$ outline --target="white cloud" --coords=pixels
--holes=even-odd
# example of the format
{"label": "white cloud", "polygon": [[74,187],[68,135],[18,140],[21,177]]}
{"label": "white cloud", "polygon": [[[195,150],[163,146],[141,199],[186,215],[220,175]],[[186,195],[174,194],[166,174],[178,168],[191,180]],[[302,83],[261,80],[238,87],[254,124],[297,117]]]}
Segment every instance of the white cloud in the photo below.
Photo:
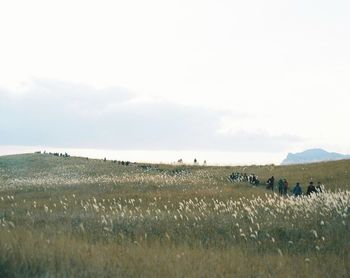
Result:
{"label": "white cloud", "polygon": [[238,122],[246,116],[238,114],[234,115],[224,111],[212,110],[199,107],[182,105],[160,100],[145,100],[141,99],[122,88],[96,89],[92,87],[54,80],[34,80],[27,89],[20,95],[2,91],[0,108],[0,144],[23,145],[46,145],[62,147],[80,147],[99,148],[159,150],[210,150],[233,151],[275,151],[287,150],[290,145],[301,140],[295,136],[285,135],[271,136],[252,127],[250,131],[237,131],[233,133],[219,131],[223,116],[235,117]]}
{"label": "white cloud", "polygon": [[[188,126],[188,122],[180,125],[191,134],[208,134],[205,146],[250,146],[254,149],[262,146],[248,138],[245,144],[231,141],[233,137],[240,138],[243,131],[269,141],[272,137],[286,143],[288,137],[303,138],[297,145],[288,145],[289,151],[300,151],[307,147],[323,147],[331,150],[349,153],[350,131],[344,127],[350,115],[347,105],[350,101],[350,51],[350,2],[345,0],[333,1],[292,0],[210,1],[188,0],[171,1],[149,0],[113,1],[105,0],[97,1],[69,0],[53,1],[36,0],[30,1],[13,0],[0,2],[0,32],[1,36],[0,67],[0,86],[11,88],[11,105],[15,103],[14,94],[18,94],[22,82],[28,82],[39,77],[33,84],[41,88],[25,89],[22,93],[30,92],[28,98],[17,99],[17,107],[5,108],[3,94],[1,108],[14,118],[9,124],[5,119],[0,119],[8,134],[12,132],[21,136],[2,135],[1,141],[22,140],[25,124],[19,129],[20,123],[36,121],[37,133],[57,144],[65,141],[43,133],[39,127],[54,124],[71,131],[66,137],[78,131],[90,130],[86,122],[99,127],[104,135],[111,127],[129,129],[117,120],[113,125],[109,117],[121,117],[122,111],[134,128],[143,120],[149,125],[164,127],[151,112],[161,110],[162,105],[181,115],[190,110],[206,119],[208,127],[203,129],[199,124]],[[155,98],[163,99],[163,103],[147,102],[142,105],[142,100]],[[60,106],[60,112],[52,112],[49,108],[53,106]],[[137,105],[148,107],[147,117]],[[127,88],[138,94],[123,93],[122,88]],[[34,141],[38,140],[29,132],[28,140]],[[213,136],[218,130],[221,144]],[[103,135],[95,135],[96,143],[103,144],[98,139]],[[39,112],[52,121],[39,118]],[[83,144],[92,144],[92,137],[88,140]],[[54,80],[69,80],[67,84]],[[30,110],[29,106],[37,108],[38,112]],[[141,118],[131,117],[131,112]],[[109,124],[109,129],[104,127],[104,122]],[[180,117],[177,123],[185,121]],[[169,122],[174,121],[169,115]]]}

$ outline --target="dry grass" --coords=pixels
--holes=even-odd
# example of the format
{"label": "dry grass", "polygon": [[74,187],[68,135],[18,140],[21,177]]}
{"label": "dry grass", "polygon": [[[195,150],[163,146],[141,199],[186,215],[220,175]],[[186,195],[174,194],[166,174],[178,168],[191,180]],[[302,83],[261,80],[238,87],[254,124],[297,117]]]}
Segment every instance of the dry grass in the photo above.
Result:
{"label": "dry grass", "polygon": [[[20,155],[0,157],[0,277],[7,277],[130,277],[233,277],[349,277],[350,226],[348,214],[350,205],[349,178],[350,161],[341,161],[308,165],[278,166],[216,167],[154,165],[146,170],[138,165],[123,166],[108,162],[78,158],[64,158],[45,155]],[[245,184],[232,184],[225,179],[232,171],[254,173],[264,180],[273,174],[276,178],[285,177],[292,183],[299,181],[306,185],[310,178],[323,182],[330,191],[310,198],[280,198],[265,190],[263,186],[255,187]]]}
{"label": "dry grass", "polygon": [[283,256],[272,254],[263,254],[239,247],[220,249],[191,248],[185,245],[175,246],[168,243],[137,244],[131,243],[88,244],[83,240],[62,235],[51,241],[44,241],[40,233],[34,234],[28,231],[12,235],[1,233],[1,241],[7,241],[7,246],[1,245],[0,273],[1,277],[26,277],[30,276],[41,277],[49,276],[60,277],[160,277],[255,277],[347,277],[349,272],[349,262],[334,254],[310,256],[284,254]]}

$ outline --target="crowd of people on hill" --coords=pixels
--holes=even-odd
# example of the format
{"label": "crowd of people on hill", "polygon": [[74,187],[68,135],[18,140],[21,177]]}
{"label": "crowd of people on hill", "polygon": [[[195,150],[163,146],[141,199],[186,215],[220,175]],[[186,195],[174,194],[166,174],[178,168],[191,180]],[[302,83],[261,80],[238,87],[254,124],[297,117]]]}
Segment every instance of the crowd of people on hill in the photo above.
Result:
{"label": "crowd of people on hill", "polygon": [[234,182],[248,182],[253,185],[258,185],[260,182],[258,178],[259,177],[254,174],[250,174],[244,173],[234,172],[228,177],[229,181]]}
{"label": "crowd of people on hill", "polygon": [[[304,193],[300,182],[296,182],[296,184],[290,189],[289,183],[286,178],[280,178],[276,184],[277,189],[280,196],[287,196],[289,193],[296,197],[304,195],[309,196],[314,193],[322,193],[324,190],[324,185],[321,184],[321,182],[317,182],[317,185],[315,186],[313,181],[310,181],[305,193]],[[229,182],[248,182],[253,185],[257,185],[261,183],[260,182],[257,175],[253,174],[242,173],[236,172],[231,173],[228,178]],[[275,177],[271,176],[266,182],[266,189],[274,191],[275,189]]]}
{"label": "crowd of people on hill", "polygon": [[70,156],[67,152],[63,153],[54,152],[52,153],[53,152],[48,152],[48,153],[44,150],[43,152],[39,151],[36,151],[33,153],[38,154],[47,154],[59,157],[70,157]]}
{"label": "crowd of people on hill", "polygon": [[[310,181],[306,191],[306,196],[309,196],[314,193],[322,193],[324,189],[324,185],[320,184],[322,183],[318,181],[316,187],[313,182],[314,181]],[[278,191],[281,196],[285,196],[288,194],[289,184],[286,178],[282,179],[283,178],[279,179],[277,183]],[[303,191],[300,182],[296,182],[295,186],[292,188],[291,192],[293,196],[298,197],[303,195]],[[274,175],[267,180],[266,185],[266,189],[268,189],[274,191],[274,186],[275,180]]]}

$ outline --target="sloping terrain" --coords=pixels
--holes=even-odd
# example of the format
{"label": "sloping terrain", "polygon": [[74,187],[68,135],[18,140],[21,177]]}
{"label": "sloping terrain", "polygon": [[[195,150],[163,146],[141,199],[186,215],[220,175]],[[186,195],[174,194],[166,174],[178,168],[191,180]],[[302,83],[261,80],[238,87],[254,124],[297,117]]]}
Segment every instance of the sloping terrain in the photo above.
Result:
{"label": "sloping terrain", "polygon": [[[128,164],[108,161],[71,157],[59,157],[47,154],[25,154],[0,157],[0,277],[214,277],[347,277],[350,269],[349,251],[350,235],[349,211],[350,203],[349,178],[349,161],[341,161],[302,165],[280,166],[269,165],[259,166],[219,167],[180,165]],[[264,182],[271,176],[288,179],[290,184],[300,181],[304,189],[310,179],[324,183],[327,191],[307,197],[281,197],[265,188]],[[232,172],[253,173],[262,181],[260,185],[254,186],[247,182],[232,182],[227,178]]]}

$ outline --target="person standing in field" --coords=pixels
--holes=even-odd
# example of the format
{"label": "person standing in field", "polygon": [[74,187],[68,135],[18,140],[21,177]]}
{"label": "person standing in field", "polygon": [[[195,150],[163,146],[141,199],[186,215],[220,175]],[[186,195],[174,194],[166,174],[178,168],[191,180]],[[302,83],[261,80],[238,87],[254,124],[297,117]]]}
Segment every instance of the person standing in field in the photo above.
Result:
{"label": "person standing in field", "polygon": [[296,197],[298,197],[302,195],[302,189],[299,182],[298,181],[292,191],[293,195]]}
{"label": "person standing in field", "polygon": [[279,193],[282,197],[284,188],[284,183],[283,179],[280,179],[278,182],[278,187]]}
{"label": "person standing in field", "polygon": [[306,195],[309,196],[313,193],[317,193],[317,191],[314,185],[313,184],[312,180],[309,184],[309,185],[307,189]]}
{"label": "person standing in field", "polygon": [[322,186],[321,182],[317,182],[317,184],[316,189],[318,193],[322,193],[323,192],[322,187],[323,189],[323,184]]}
{"label": "person standing in field", "polygon": [[288,182],[285,178],[283,182],[284,184],[283,191],[283,195],[287,196],[285,195],[287,195],[288,187]]}
{"label": "person standing in field", "polygon": [[274,176],[270,177],[267,181],[267,189],[271,189],[273,192],[274,188]]}

